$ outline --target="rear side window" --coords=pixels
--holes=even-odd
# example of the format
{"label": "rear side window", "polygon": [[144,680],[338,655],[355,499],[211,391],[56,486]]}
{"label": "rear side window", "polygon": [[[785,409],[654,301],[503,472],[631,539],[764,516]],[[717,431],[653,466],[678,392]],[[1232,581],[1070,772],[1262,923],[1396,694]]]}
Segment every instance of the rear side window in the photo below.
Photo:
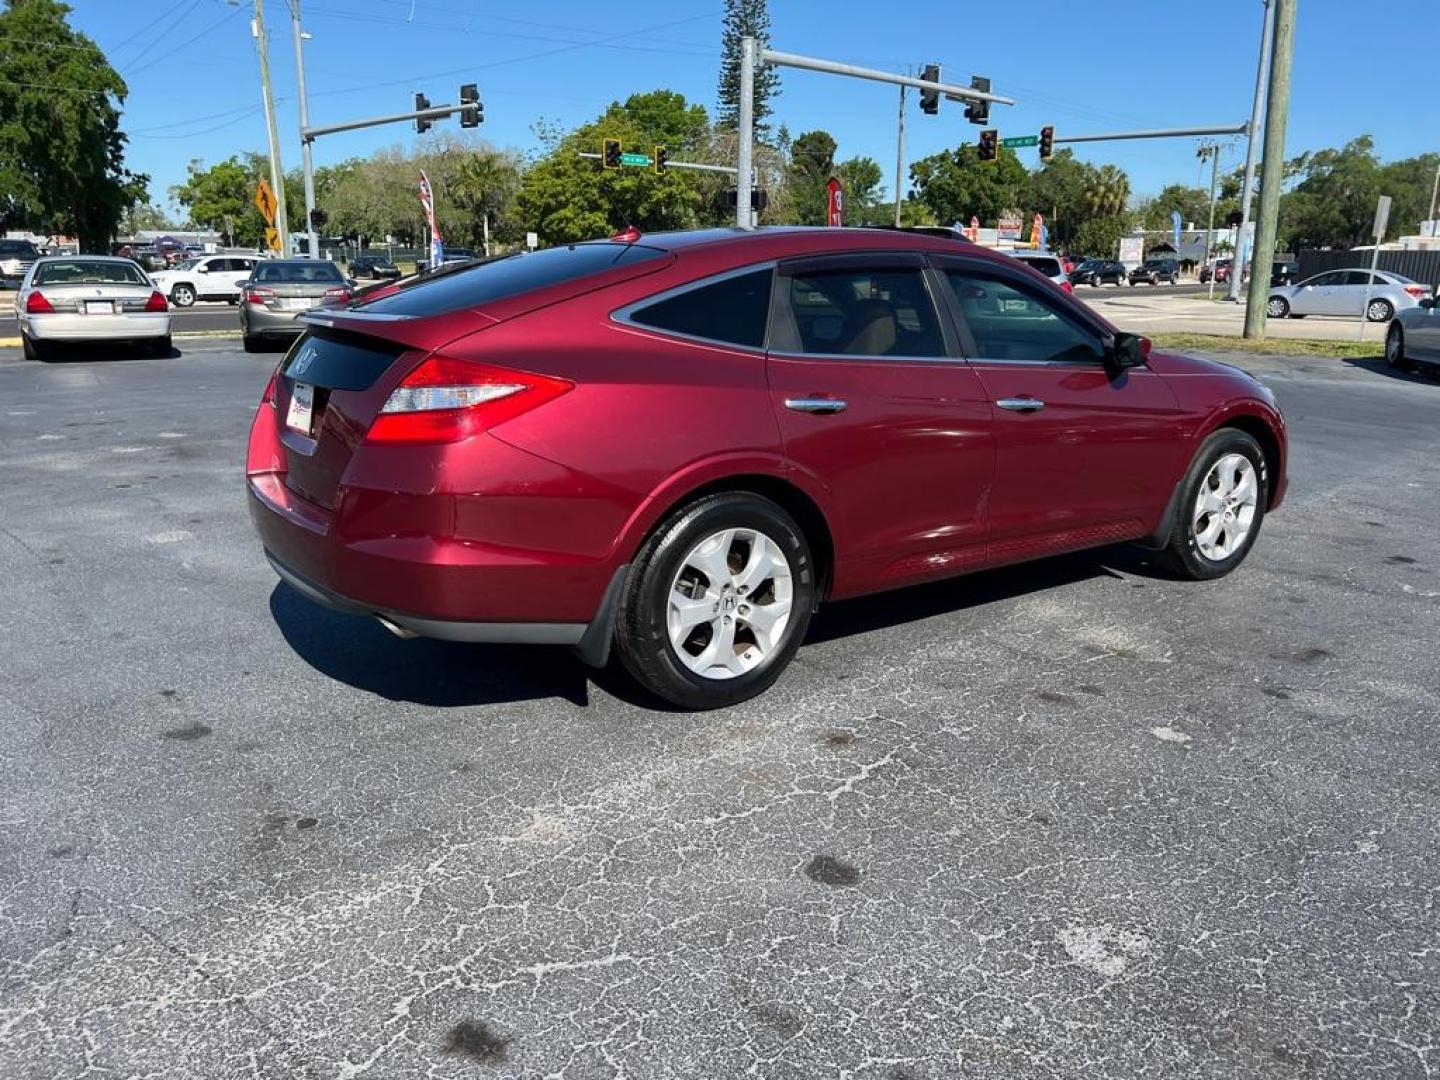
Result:
{"label": "rear side window", "polygon": [[1020,260],[1047,277],[1054,277],[1060,275],[1062,271],[1057,260],[1053,259],[1027,257]]}
{"label": "rear side window", "polygon": [[946,355],[942,335],[920,269],[841,269],[803,272],[790,277],[790,303],[803,353],[864,356],[937,357]]}
{"label": "rear side window", "polygon": [[610,270],[660,258],[667,253],[655,248],[599,242],[510,255],[473,264],[457,264],[459,269],[438,271],[431,276],[417,278],[402,285],[397,293],[367,302],[364,310],[410,316],[427,316],[457,311]]}
{"label": "rear side window", "polygon": [[694,286],[660,301],[630,311],[628,317],[632,322],[666,332],[758,349],[764,345],[773,272],[769,267]]}

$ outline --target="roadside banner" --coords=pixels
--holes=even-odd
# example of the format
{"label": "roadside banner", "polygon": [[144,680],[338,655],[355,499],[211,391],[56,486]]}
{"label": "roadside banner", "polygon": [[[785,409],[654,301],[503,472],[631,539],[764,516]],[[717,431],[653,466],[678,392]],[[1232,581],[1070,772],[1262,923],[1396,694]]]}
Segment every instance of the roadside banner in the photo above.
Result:
{"label": "roadside banner", "polygon": [[1171,216],[1173,245],[1178,255],[1182,226],[1182,219],[1179,211],[1172,211]]}
{"label": "roadside banner", "polygon": [[1031,242],[1037,249],[1048,250],[1048,229],[1044,223],[1043,215],[1037,212],[1032,218]]}
{"label": "roadside banner", "polygon": [[837,177],[831,176],[826,185],[827,195],[827,225],[833,227],[844,226],[844,206],[843,185]]}
{"label": "roadside banner", "polygon": [[421,169],[419,189],[420,200],[425,213],[431,238],[430,265],[432,269],[441,265],[443,261],[443,247],[442,238],[436,222],[432,189],[426,173]]}

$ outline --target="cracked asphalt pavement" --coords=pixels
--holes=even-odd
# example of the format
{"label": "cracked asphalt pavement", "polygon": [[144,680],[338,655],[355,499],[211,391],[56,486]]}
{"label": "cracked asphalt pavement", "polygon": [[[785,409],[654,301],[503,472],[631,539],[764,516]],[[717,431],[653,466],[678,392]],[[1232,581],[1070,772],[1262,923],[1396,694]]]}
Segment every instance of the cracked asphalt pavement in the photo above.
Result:
{"label": "cracked asphalt pavement", "polygon": [[0,559],[6,644],[0,652],[0,1077],[88,1077],[940,1078],[1423,1078],[1440,1072],[1440,799],[1436,631],[1440,597],[1440,379],[1396,376],[1374,362],[1240,358],[1275,388],[1293,423],[1292,493],[1239,573],[1213,584],[1174,582],[1127,548],[1077,555],[827,609],[790,673],[762,700],[705,716],[655,710],[613,672],[593,678],[564,652],[397,641],[376,624],[319,610],[275,582],[250,531],[241,474],[247,424],[273,361],[213,343],[164,360],[88,358],[37,366],[0,352]]}

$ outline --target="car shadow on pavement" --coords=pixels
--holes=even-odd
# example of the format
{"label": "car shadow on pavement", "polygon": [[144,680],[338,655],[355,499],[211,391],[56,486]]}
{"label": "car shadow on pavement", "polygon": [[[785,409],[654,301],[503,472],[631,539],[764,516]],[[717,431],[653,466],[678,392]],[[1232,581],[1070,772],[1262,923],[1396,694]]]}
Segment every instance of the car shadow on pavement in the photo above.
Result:
{"label": "car shadow on pavement", "polygon": [[1131,545],[1085,551],[855,599],[822,607],[809,628],[806,641],[815,644],[879,630],[927,618],[954,613],[1100,577],[1124,580],[1126,576],[1173,581],[1173,576],[1153,563],[1148,552]]}
{"label": "car shadow on pavement", "polygon": [[1361,358],[1343,357],[1342,362],[1349,366],[1362,369],[1369,372],[1405,382],[1434,384],[1440,376],[1440,367],[1427,364],[1416,364],[1409,370],[1403,370],[1389,366],[1382,356]]}
{"label": "car shadow on pavement", "polygon": [[278,628],[295,654],[324,676],[390,700],[440,707],[494,704],[560,697],[582,707],[588,704],[588,669],[564,648],[467,644],[419,638],[400,640],[371,618],[349,615],[316,605],[283,583],[275,584],[268,606]]}

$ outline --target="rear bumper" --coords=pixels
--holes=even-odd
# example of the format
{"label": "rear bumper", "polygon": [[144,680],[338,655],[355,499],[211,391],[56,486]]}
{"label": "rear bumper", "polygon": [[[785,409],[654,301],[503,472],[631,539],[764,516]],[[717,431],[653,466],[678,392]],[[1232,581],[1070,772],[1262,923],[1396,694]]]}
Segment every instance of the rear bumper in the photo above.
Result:
{"label": "rear bumper", "polygon": [[314,309],[274,311],[254,304],[242,304],[240,320],[243,334],[251,337],[284,336],[297,336],[304,331],[305,326],[296,321],[298,317]]}
{"label": "rear bumper", "polygon": [[91,341],[114,340],[148,340],[168,336],[171,331],[171,319],[168,313],[137,313],[116,316],[68,314],[61,313],[22,317],[22,330],[33,341]]}

